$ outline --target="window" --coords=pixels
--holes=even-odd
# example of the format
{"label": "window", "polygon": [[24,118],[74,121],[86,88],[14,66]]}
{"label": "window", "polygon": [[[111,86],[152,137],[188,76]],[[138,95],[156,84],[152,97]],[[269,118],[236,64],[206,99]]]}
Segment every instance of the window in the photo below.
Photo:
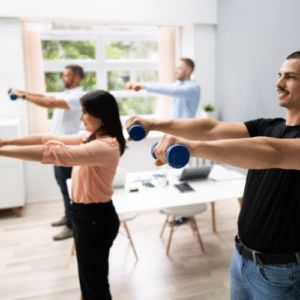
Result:
{"label": "window", "polygon": [[[142,82],[158,82],[158,62],[157,29],[145,29],[141,30],[124,28],[122,29],[113,29],[105,30],[95,27],[91,30],[69,29],[54,29],[40,32],[41,34],[46,87],[47,93],[56,93],[65,89],[60,78],[67,64],[77,64],[82,66],[85,72],[85,77],[82,83],[85,92],[99,89],[109,90],[115,97],[119,105],[121,115],[138,114],[154,114],[154,110],[155,96],[145,91],[136,92],[125,90],[124,85],[127,81]],[[50,109],[48,116],[51,119],[52,113]]]}

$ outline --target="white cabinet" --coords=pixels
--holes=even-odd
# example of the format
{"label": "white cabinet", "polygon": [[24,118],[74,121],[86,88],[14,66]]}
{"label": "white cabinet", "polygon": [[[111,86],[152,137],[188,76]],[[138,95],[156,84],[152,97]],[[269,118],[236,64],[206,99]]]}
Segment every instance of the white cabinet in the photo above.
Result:
{"label": "white cabinet", "polygon": [[[18,216],[18,208],[24,206],[25,202],[24,180],[23,161],[17,159],[2,157],[0,155],[0,209],[10,208],[14,209],[15,212]],[[20,132],[20,119],[0,119],[0,138],[13,138],[21,136]]]}

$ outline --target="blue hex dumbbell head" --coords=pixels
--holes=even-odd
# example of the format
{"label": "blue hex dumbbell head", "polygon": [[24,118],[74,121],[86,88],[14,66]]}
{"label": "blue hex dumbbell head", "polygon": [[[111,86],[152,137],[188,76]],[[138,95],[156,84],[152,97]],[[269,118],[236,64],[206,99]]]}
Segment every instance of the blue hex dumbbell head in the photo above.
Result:
{"label": "blue hex dumbbell head", "polygon": [[10,97],[11,100],[16,100],[18,98],[16,94],[11,94]]}
{"label": "blue hex dumbbell head", "polygon": [[158,143],[159,142],[156,142],[152,145],[151,150],[151,154],[154,159],[156,159],[156,157],[153,150],[154,150],[154,149]]}
{"label": "blue hex dumbbell head", "polygon": [[[11,100],[16,100],[18,98],[16,94],[11,94],[10,97]],[[8,94],[10,94],[11,90],[10,88],[8,91]]]}
{"label": "blue hex dumbbell head", "polygon": [[135,141],[139,141],[143,139],[144,138],[146,134],[145,129],[140,125],[136,124],[131,126],[128,132],[131,139]]}
{"label": "blue hex dumbbell head", "polygon": [[[178,144],[176,144],[169,147],[166,152],[166,160],[169,166],[170,166],[177,169],[182,168],[188,164],[190,156],[189,150],[185,146]],[[156,159],[156,157],[153,151],[156,146],[159,142],[155,142],[152,146],[151,151],[152,157]]]}
{"label": "blue hex dumbbell head", "polygon": [[189,150],[184,145],[176,144],[169,147],[166,152],[166,159],[169,165],[172,167],[177,169],[185,167],[188,164],[190,156]]}

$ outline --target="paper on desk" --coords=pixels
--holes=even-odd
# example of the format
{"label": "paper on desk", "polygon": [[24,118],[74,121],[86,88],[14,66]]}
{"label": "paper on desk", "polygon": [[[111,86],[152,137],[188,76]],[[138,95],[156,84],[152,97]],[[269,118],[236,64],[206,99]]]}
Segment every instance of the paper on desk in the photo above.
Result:
{"label": "paper on desk", "polygon": [[217,164],[215,164],[212,169],[209,175],[209,178],[218,181],[227,180],[240,179],[244,179],[246,176],[243,174],[234,170],[230,170],[226,168],[221,165]]}

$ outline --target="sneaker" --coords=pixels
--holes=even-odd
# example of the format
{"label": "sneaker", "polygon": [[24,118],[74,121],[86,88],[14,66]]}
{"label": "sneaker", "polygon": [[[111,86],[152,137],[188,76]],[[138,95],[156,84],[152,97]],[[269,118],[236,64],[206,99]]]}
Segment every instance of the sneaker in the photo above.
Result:
{"label": "sneaker", "polygon": [[66,223],[67,221],[65,216],[63,217],[59,220],[55,222],[54,221],[51,225],[55,227],[58,226],[62,226],[66,225]]}
{"label": "sneaker", "polygon": [[58,234],[54,236],[53,235],[53,239],[56,241],[62,240],[73,237],[73,230],[72,230],[66,226],[65,226],[62,231]]}
{"label": "sneaker", "polygon": [[[173,225],[178,226],[179,226],[183,224],[188,223],[188,221],[191,219],[189,218],[184,217],[180,217],[175,220],[175,224]],[[169,223],[170,227],[172,225],[172,221],[170,222]]]}

